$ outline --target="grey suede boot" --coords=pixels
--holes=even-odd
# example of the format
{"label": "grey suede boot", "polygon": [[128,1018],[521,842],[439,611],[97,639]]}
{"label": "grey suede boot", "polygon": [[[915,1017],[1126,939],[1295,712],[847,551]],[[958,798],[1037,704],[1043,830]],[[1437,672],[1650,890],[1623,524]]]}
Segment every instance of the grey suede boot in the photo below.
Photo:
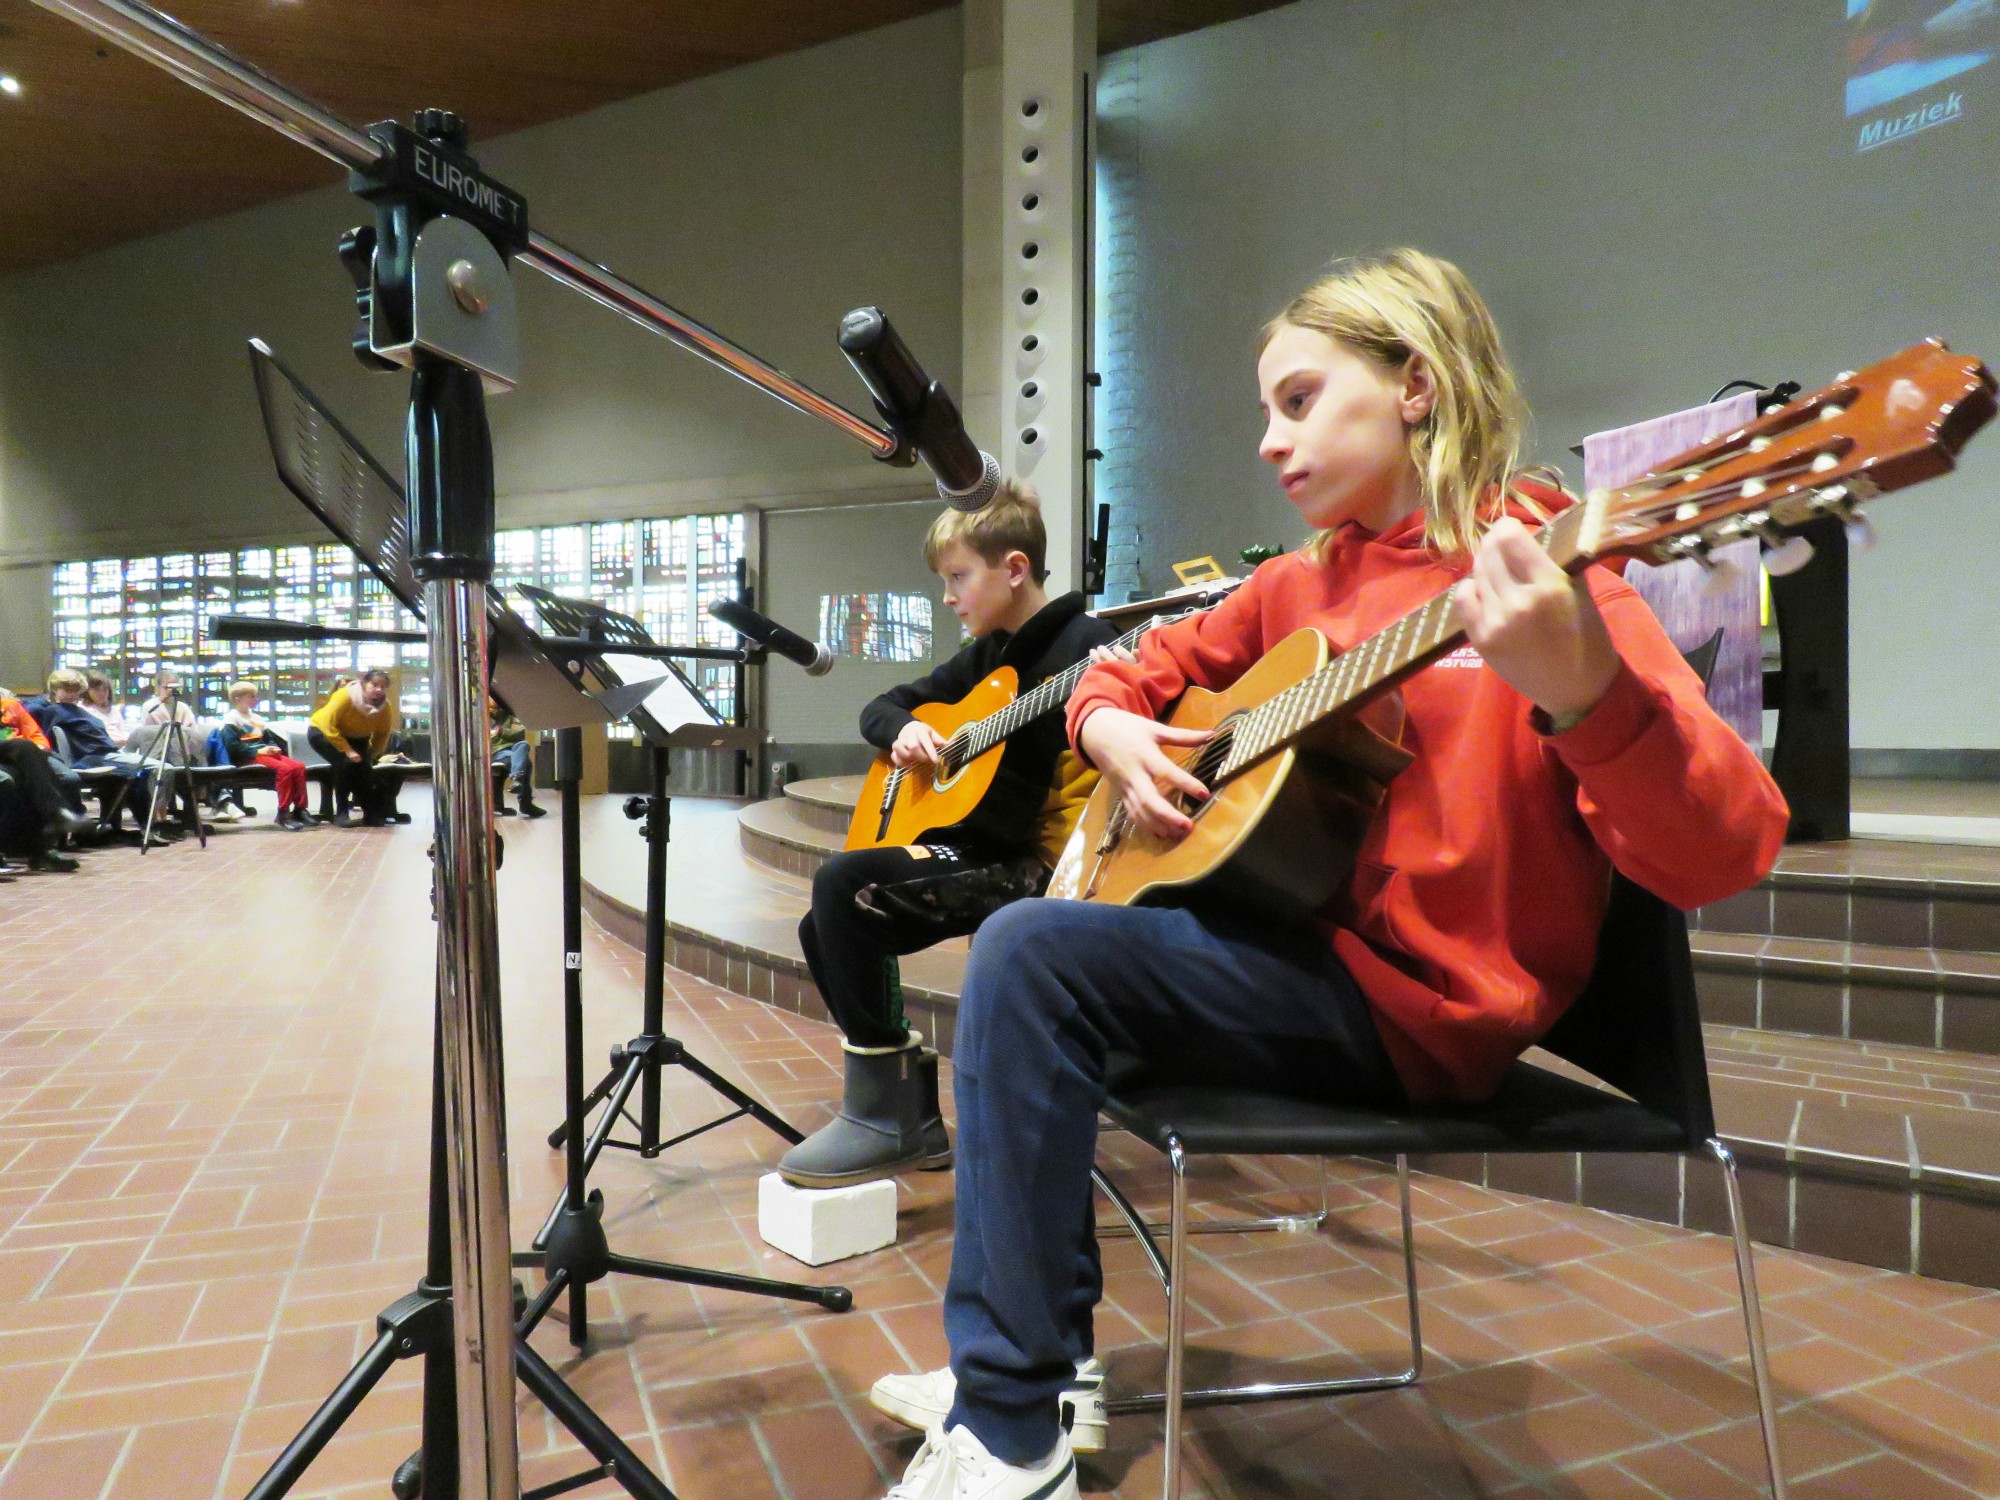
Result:
{"label": "grey suede boot", "polygon": [[918,1065],[922,1094],[919,1116],[924,1155],[922,1169],[928,1171],[948,1169],[952,1164],[952,1146],[941,1113],[939,1078],[939,1055],[934,1049],[920,1048]]}
{"label": "grey suede boot", "polygon": [[890,1049],[857,1048],[844,1041],[844,1088],[839,1117],[787,1152],[777,1164],[780,1175],[795,1186],[818,1189],[849,1186],[892,1176],[926,1165],[926,1154],[922,1123],[923,1087],[920,1038],[914,1035],[902,1047]]}

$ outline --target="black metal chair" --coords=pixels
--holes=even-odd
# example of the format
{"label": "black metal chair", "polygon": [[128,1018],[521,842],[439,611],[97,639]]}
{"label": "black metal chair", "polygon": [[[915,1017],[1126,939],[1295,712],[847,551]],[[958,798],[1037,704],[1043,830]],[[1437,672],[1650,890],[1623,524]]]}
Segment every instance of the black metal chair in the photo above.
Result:
{"label": "black metal chair", "polygon": [[[1415,1384],[1422,1372],[1422,1350],[1407,1163],[1417,1153],[1707,1153],[1718,1163],[1725,1185],[1756,1395],[1775,1500],[1786,1494],[1750,1244],[1732,1154],[1716,1135],[1684,914],[1633,883],[1615,876],[1590,983],[1540,1046],[1618,1091],[1597,1088],[1525,1062],[1516,1063],[1495,1099],[1475,1108],[1378,1112],[1232,1088],[1147,1083],[1142,1068],[1115,1071],[1105,1112],[1115,1123],[1166,1154],[1172,1171],[1166,1254],[1157,1245],[1158,1225],[1148,1224],[1100,1167],[1092,1175],[1138,1236],[1169,1295],[1165,1391],[1109,1402],[1112,1413],[1165,1409],[1165,1496],[1177,1500],[1181,1483],[1180,1444],[1183,1407],[1376,1391]],[[1189,1229],[1186,1167],[1189,1157],[1220,1154],[1394,1157],[1399,1188],[1411,1340],[1410,1366],[1397,1374],[1185,1391],[1185,1268]]]}

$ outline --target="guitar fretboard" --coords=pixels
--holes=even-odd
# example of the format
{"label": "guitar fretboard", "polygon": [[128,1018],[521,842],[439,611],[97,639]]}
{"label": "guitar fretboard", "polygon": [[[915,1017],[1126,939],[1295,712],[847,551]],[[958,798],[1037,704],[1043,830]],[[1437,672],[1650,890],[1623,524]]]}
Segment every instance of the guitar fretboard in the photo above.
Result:
{"label": "guitar fretboard", "polygon": [[[1047,679],[1009,705],[984,718],[962,727],[947,745],[944,764],[947,772],[972,761],[1035,719],[1063,705],[1093,663],[1086,659]],[[1130,650],[1155,622],[1149,621],[1118,637],[1111,645]]]}
{"label": "guitar fretboard", "polygon": [[1334,659],[1326,666],[1270,698],[1233,724],[1230,748],[1217,773],[1220,780],[1234,775],[1329,715],[1363,699],[1378,688],[1458,644],[1464,633],[1451,622],[1452,589],[1445,591]]}

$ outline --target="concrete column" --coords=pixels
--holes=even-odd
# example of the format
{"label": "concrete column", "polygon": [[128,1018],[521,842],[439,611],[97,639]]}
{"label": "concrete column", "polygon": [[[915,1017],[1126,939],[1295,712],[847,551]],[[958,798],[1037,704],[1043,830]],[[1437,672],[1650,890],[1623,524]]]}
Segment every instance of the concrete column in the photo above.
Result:
{"label": "concrete column", "polygon": [[1078,586],[1088,506],[1086,390],[1090,331],[1091,176],[1088,146],[1096,56],[1096,0],[967,0],[964,142],[964,404],[969,430],[1000,461],[1003,471],[1032,483],[1042,496],[1049,535],[1051,591]]}
{"label": "concrete column", "polygon": [[1002,0],[966,0],[963,8],[964,70],[962,100],[962,285],[960,403],[968,432],[983,450],[1003,457],[1000,369],[1001,305],[1001,132],[1000,125]]}

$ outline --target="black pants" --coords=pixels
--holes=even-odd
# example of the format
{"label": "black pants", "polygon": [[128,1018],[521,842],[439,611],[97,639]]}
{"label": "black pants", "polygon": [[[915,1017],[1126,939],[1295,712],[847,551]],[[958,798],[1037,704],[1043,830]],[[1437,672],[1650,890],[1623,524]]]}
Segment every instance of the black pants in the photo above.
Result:
{"label": "black pants", "polygon": [[56,825],[67,806],[49,753],[25,738],[0,739],[0,765],[13,777],[15,789],[27,806],[29,852],[39,854],[49,847],[49,829]]}
{"label": "black pants", "polygon": [[898,956],[918,951],[944,938],[973,930],[971,921],[955,929],[877,917],[856,908],[854,897],[864,887],[956,872],[989,862],[990,856],[957,850],[931,850],[921,845],[842,852],[828,860],[814,877],[812,907],[799,926],[800,941],[816,986],[849,1041],[858,1047],[899,1047],[909,1035],[902,1011]]}
{"label": "black pants", "polygon": [[309,726],[307,732],[308,743],[331,767],[337,814],[358,808],[365,820],[380,821],[394,805],[394,789],[386,789],[373,770],[373,754],[366,744],[354,746],[361,760],[352,762],[317,726]]}

